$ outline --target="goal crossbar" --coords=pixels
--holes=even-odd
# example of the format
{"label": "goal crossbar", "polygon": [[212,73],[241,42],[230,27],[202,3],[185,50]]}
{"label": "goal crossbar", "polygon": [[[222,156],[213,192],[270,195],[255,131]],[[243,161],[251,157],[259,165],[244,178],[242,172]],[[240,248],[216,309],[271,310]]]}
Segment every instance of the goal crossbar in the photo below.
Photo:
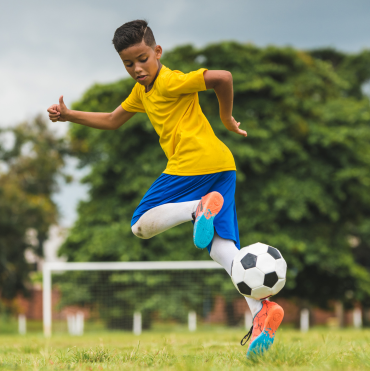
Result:
{"label": "goal crossbar", "polygon": [[224,269],[219,264],[213,261],[159,261],[155,262],[45,262],[43,266],[43,326],[44,336],[49,337],[51,336],[52,317],[52,280],[51,275],[53,271],[103,271],[118,270],[122,271],[143,270],[189,270],[212,269]]}

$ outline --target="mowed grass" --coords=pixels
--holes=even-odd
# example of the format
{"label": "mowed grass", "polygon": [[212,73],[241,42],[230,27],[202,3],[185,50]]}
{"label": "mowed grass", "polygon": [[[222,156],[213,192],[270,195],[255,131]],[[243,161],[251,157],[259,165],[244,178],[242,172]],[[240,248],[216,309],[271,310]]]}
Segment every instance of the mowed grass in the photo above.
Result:
{"label": "mowed grass", "polygon": [[275,343],[267,355],[254,360],[247,360],[245,354],[247,346],[243,347],[238,344],[246,332],[239,329],[191,333],[145,333],[140,336],[124,333],[101,333],[74,337],[57,335],[45,340],[42,336],[0,335],[0,370],[194,370],[198,371],[211,370],[370,370],[370,330],[332,330],[328,329],[312,330],[305,335],[293,330],[282,329],[278,332]]}

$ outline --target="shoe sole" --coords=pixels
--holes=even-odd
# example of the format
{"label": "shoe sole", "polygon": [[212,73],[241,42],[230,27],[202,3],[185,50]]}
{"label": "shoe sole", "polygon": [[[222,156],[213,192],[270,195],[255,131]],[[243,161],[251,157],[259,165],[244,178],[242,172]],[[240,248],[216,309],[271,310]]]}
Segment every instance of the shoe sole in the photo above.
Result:
{"label": "shoe sole", "polygon": [[[223,205],[224,200],[221,194],[217,192],[211,192],[211,193],[201,198],[203,214],[199,217],[196,216],[196,220],[194,224],[194,232],[193,239],[195,246],[202,249],[208,246],[212,240],[214,235],[214,219],[221,209]],[[207,219],[206,214],[206,211],[209,210],[211,215]]]}
{"label": "shoe sole", "polygon": [[276,306],[271,308],[265,321],[265,325],[264,329],[258,337],[253,341],[248,350],[247,354],[247,358],[250,358],[252,356],[262,355],[265,352],[270,348],[274,341],[275,334],[277,330],[281,323],[284,316],[284,310],[280,306]]}

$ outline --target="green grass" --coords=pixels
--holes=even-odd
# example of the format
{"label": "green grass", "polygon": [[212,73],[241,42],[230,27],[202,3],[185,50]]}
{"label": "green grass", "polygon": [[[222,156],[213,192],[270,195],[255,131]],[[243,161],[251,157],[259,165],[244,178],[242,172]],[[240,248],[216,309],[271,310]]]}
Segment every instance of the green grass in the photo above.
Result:
{"label": "green grass", "polygon": [[246,332],[239,329],[229,330],[202,331],[198,333],[145,333],[139,336],[123,333],[99,333],[76,337],[64,335],[54,336],[50,339],[45,339],[40,335],[36,336],[0,335],[0,370],[194,370],[198,371],[209,370],[340,370],[370,370],[370,330],[357,331],[320,329],[311,331],[306,335],[293,330],[285,329],[279,330],[275,343],[267,356],[251,361],[245,359],[246,346],[241,348],[239,342]]}

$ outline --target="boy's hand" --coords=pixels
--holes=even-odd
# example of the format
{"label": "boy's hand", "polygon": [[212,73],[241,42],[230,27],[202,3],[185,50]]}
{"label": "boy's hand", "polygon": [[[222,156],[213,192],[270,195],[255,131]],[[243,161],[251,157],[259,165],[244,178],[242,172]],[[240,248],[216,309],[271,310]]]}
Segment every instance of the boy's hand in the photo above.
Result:
{"label": "boy's hand", "polygon": [[50,106],[47,110],[49,113],[49,118],[52,122],[56,122],[59,121],[64,122],[68,120],[67,116],[69,111],[63,100],[63,96],[62,95],[59,99],[59,104],[54,104]]}
{"label": "boy's hand", "polygon": [[240,122],[236,122],[236,121],[232,115],[230,118],[226,120],[222,120],[223,124],[225,125],[228,130],[236,133],[245,137],[247,137],[247,132],[244,130],[242,130],[238,127],[240,126]]}

